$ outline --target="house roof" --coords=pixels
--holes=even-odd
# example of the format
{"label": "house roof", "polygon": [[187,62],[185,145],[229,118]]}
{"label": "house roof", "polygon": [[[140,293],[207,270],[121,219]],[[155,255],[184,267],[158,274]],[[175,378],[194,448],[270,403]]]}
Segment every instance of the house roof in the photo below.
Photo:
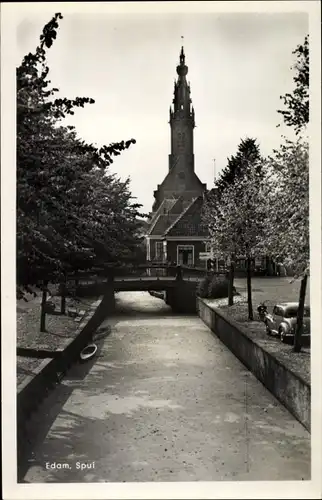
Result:
{"label": "house roof", "polygon": [[176,218],[173,222],[168,228],[165,232],[165,235],[168,235],[171,230],[178,224],[183,217],[195,203],[196,199],[195,197],[184,209]]}
{"label": "house roof", "polygon": [[171,211],[171,209],[175,206],[177,202],[177,198],[172,198],[168,199],[164,199],[157,210],[152,215],[151,221],[149,222],[150,228],[151,231],[152,227],[155,223],[160,215],[162,215],[166,214]]}
{"label": "house roof", "polygon": [[177,217],[176,215],[164,214],[158,216],[153,226],[153,227],[150,228],[149,233],[151,235],[163,235],[163,234],[167,229],[174,221]]}
{"label": "house roof", "polygon": [[208,227],[200,223],[195,222],[191,221],[180,221],[171,232],[167,233],[167,236],[198,236],[207,238],[209,234]]}
{"label": "house roof", "polygon": [[199,196],[190,200],[186,200],[181,197],[174,199],[163,200],[163,201],[156,213],[154,214],[148,230],[147,235],[161,236],[159,238],[165,238],[168,236],[201,236],[208,237],[208,227],[202,223],[201,214],[203,201],[203,197]]}
{"label": "house roof", "polygon": [[203,198],[201,196],[192,200],[190,204],[186,208],[167,229],[164,234],[164,236],[208,236],[208,226],[202,223],[201,214],[202,206],[203,202]]}

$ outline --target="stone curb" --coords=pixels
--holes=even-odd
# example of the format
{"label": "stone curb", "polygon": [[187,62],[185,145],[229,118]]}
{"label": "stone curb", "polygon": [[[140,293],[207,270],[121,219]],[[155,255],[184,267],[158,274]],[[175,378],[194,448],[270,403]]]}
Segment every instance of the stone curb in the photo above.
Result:
{"label": "stone curb", "polygon": [[197,297],[197,303],[198,315],[202,320],[211,330],[234,354],[258,379],[292,414],[310,433],[311,426],[311,388],[310,384],[283,364],[274,355],[258,344],[248,335],[247,330],[215,308],[212,308],[201,299]]}
{"label": "stone curb", "polygon": [[17,392],[17,425],[18,443],[20,438],[24,431],[24,425],[31,413],[35,411],[40,403],[48,393],[59,381],[58,374],[67,370],[72,362],[91,337],[94,332],[102,321],[99,315],[101,305],[103,301],[102,296],[100,299],[93,303],[78,326],[73,339],[67,338],[64,345],[57,351],[62,353],[57,358],[46,359],[34,370],[33,374],[28,376],[18,385]]}

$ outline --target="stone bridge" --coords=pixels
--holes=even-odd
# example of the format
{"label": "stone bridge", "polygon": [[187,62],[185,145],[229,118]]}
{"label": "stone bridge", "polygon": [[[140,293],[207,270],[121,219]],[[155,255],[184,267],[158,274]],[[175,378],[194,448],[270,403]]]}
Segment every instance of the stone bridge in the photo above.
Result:
{"label": "stone bridge", "polygon": [[206,274],[206,270],[202,268],[198,268],[181,266],[172,266],[164,264],[159,265],[146,265],[134,267],[104,268],[90,273],[77,273],[68,277],[69,282],[76,283],[74,291],[77,296],[84,296],[110,294],[111,300],[111,305],[114,304],[115,296],[115,292],[150,291],[165,291],[164,298],[166,303],[171,307],[174,312],[179,312],[192,313],[196,311],[196,288],[199,282]]}

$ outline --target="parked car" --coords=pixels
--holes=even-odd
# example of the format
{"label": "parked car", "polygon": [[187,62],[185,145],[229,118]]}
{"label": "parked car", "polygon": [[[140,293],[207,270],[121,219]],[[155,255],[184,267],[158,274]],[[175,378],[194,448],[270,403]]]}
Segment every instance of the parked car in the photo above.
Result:
{"label": "parked car", "polygon": [[[266,328],[267,335],[274,335],[279,337],[282,342],[286,342],[288,338],[294,336],[297,319],[298,303],[294,302],[290,302],[286,303],[282,303],[275,305],[271,314],[266,314],[264,321]],[[302,337],[310,337],[310,307],[306,304],[304,308],[303,325],[303,330]]]}

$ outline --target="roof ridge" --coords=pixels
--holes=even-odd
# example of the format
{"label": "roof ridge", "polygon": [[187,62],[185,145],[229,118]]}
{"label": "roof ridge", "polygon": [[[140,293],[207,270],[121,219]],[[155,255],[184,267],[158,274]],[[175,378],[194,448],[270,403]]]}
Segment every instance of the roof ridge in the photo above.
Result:
{"label": "roof ridge", "polygon": [[153,230],[156,225],[162,214],[158,214],[155,218],[155,219],[149,229],[148,234],[151,234]]}
{"label": "roof ridge", "polygon": [[153,222],[153,223],[149,228],[148,234],[152,234],[154,229],[159,221],[163,218],[168,219],[170,218],[168,217],[172,217],[174,216],[168,213],[164,213],[166,214],[160,213],[162,214],[158,214]]}
{"label": "roof ridge", "polygon": [[199,197],[195,197],[197,198],[193,198],[191,202],[181,213],[177,218],[169,227],[164,233],[165,236],[180,220],[189,209],[195,202]]}
{"label": "roof ridge", "polygon": [[151,229],[153,224],[154,227],[156,221],[160,215],[165,215],[160,213],[162,208],[166,203],[164,202],[169,201],[171,201],[172,203],[173,200],[169,198],[164,198],[161,203],[160,205],[154,214],[154,215],[151,220],[150,225]]}

